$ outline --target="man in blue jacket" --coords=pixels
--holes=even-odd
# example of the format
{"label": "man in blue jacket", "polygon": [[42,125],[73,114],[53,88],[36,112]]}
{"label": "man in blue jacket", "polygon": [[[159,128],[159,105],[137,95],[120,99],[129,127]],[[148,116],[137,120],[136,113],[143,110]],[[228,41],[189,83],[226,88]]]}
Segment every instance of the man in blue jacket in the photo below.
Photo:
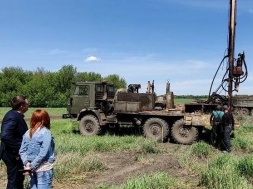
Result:
{"label": "man in blue jacket", "polygon": [[1,130],[1,138],[0,155],[0,159],[2,159],[5,164],[7,168],[7,177],[8,181],[6,189],[23,189],[24,176],[22,172],[19,171],[19,169],[23,169],[23,164],[21,160],[19,155],[19,151],[21,144],[23,135],[28,129],[27,125],[24,119],[24,114],[28,109],[29,105],[28,101],[25,97],[21,96],[16,96],[12,98],[11,103],[12,109],[6,113],[2,121]]}

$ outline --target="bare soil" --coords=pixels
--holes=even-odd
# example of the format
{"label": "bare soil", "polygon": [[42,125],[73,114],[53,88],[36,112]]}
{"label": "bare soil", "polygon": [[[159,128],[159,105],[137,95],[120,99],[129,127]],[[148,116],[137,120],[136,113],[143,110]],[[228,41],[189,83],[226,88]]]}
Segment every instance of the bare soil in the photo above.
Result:
{"label": "bare soil", "polygon": [[[177,178],[193,188],[199,188],[198,185],[199,180],[197,175],[192,172],[181,167],[175,153],[168,153],[170,152],[155,154],[143,154],[137,151],[128,151],[124,152],[116,152],[118,153],[107,152],[90,154],[84,158],[95,157],[102,161],[106,166],[106,170],[99,172],[94,176],[94,174],[90,175],[77,175],[79,180],[81,176],[83,180],[83,184],[78,184],[74,181],[71,183],[60,183],[55,180],[54,183],[54,188],[58,189],[90,189],[94,188],[99,185],[114,185],[118,186],[122,184],[131,178],[135,178],[142,175],[146,174],[150,174],[159,172],[163,172],[167,173],[172,176]],[[168,143],[163,143],[162,146],[166,148],[175,148],[176,144]],[[191,146],[183,146],[183,148],[188,148]]]}

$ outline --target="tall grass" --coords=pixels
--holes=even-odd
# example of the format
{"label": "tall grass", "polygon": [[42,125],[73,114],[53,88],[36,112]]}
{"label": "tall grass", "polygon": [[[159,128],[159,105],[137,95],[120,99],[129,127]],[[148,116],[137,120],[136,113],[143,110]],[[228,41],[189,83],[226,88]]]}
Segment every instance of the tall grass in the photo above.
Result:
{"label": "tall grass", "polygon": [[202,172],[200,184],[202,185],[208,189],[222,189],[226,188],[231,189],[252,189],[253,187],[246,178],[252,176],[252,170],[253,158],[246,157],[240,158],[238,158],[233,156],[229,154],[223,154],[212,160],[211,161],[206,170],[207,171]]}
{"label": "tall grass", "polygon": [[237,170],[239,171],[240,175],[245,177],[248,178],[253,177],[253,159],[252,155],[247,155],[239,159],[237,166]]}
{"label": "tall grass", "polygon": [[207,158],[209,154],[210,155],[211,154],[211,150],[210,146],[206,143],[202,142],[198,142],[198,143],[193,144],[191,150],[191,154],[194,155],[195,155],[201,158]]}
{"label": "tall grass", "polygon": [[253,116],[245,116],[247,117],[243,117],[243,119],[240,124],[240,127],[237,129],[236,129],[234,133],[235,137],[233,139],[232,137],[231,143],[234,150],[239,150],[247,152],[253,152],[253,137],[252,139],[253,131]]}

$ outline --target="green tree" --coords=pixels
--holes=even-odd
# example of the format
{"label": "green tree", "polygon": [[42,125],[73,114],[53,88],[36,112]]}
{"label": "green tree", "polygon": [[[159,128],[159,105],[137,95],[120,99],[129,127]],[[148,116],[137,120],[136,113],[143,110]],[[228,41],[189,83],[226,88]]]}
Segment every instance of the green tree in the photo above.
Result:
{"label": "green tree", "polygon": [[1,106],[7,106],[11,105],[9,103],[12,97],[16,95],[23,95],[25,96],[27,94],[24,94],[24,89],[26,84],[32,77],[32,72],[24,71],[22,68],[18,67],[11,67],[7,68],[7,67],[2,69],[1,77],[0,90],[0,98]]}
{"label": "green tree", "polygon": [[126,84],[127,84],[125,80],[125,79],[119,77],[119,75],[115,74],[111,74],[113,75],[110,75],[104,78],[104,80],[109,81],[107,82],[112,83],[116,86],[115,87],[116,90],[120,88],[126,88]]}
{"label": "green tree", "polygon": [[110,75],[104,78],[99,73],[91,72],[77,72],[75,68],[71,65],[66,65],[61,68],[58,72],[50,72],[43,69],[45,68],[38,68],[34,71],[25,71],[19,67],[7,67],[2,69],[2,72],[0,72],[0,106],[10,106],[10,101],[13,96],[20,95],[27,96],[32,107],[65,107],[67,103],[68,98],[71,93],[73,89],[72,82],[83,81],[99,81],[106,80],[111,83],[115,84],[115,89],[124,88],[126,87],[126,81],[115,74]]}
{"label": "green tree", "polygon": [[85,72],[78,72],[76,76],[76,82],[89,81],[102,81],[102,77],[101,74],[96,73],[92,72],[87,72],[89,73]]}
{"label": "green tree", "polygon": [[57,77],[57,83],[58,83],[57,87],[57,91],[67,94],[65,93],[67,92],[69,88],[70,89],[73,82],[75,82],[76,73],[76,68],[75,68],[71,65],[67,65],[63,66],[58,72]]}

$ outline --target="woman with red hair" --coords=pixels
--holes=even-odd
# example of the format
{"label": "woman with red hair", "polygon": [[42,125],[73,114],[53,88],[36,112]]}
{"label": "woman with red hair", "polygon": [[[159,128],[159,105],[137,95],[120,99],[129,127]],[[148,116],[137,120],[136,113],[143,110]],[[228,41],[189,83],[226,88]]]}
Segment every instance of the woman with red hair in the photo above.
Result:
{"label": "woman with red hair", "polygon": [[23,162],[25,170],[30,172],[30,189],[47,189],[51,188],[52,184],[53,176],[53,166],[55,159],[54,151],[55,145],[50,129],[50,117],[47,111],[39,109],[33,112],[30,122],[30,129],[24,134],[21,146],[19,153]]}

